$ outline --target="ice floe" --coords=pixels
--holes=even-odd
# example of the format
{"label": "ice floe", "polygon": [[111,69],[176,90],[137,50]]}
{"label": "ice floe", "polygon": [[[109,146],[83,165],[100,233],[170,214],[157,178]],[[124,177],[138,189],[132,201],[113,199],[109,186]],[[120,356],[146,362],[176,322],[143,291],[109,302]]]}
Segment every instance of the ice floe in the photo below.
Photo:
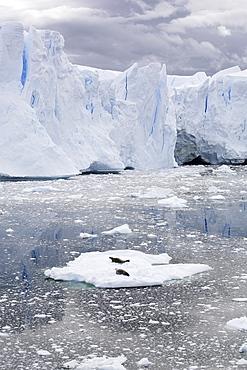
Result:
{"label": "ice floe", "polygon": [[129,226],[128,224],[124,224],[124,225],[119,226],[112,229],[108,231],[103,231],[102,234],[110,235],[119,234],[128,234],[132,233],[132,231]]}
{"label": "ice floe", "polygon": [[183,208],[187,207],[187,200],[177,197],[178,196],[174,196],[166,199],[162,199],[158,200],[158,204],[161,205],[172,208]]}
{"label": "ice floe", "polygon": [[[135,287],[161,285],[165,281],[176,279],[180,279],[212,269],[208,265],[202,264],[169,264],[171,257],[166,253],[155,255],[133,250],[111,250],[104,252],[90,252],[84,253],[72,261],[68,262],[66,266],[62,267],[54,267],[44,272],[47,277],[55,280],[78,281],[85,282],[93,285],[99,288],[108,288]],[[116,257],[125,260],[127,259],[131,262],[126,262],[122,264],[112,262],[110,257]],[[129,274],[129,276],[117,273],[116,269],[121,269]]]}
{"label": "ice floe", "polygon": [[242,331],[247,331],[247,317],[245,316],[242,317],[233,319],[227,322],[227,326],[233,329],[239,330]]}

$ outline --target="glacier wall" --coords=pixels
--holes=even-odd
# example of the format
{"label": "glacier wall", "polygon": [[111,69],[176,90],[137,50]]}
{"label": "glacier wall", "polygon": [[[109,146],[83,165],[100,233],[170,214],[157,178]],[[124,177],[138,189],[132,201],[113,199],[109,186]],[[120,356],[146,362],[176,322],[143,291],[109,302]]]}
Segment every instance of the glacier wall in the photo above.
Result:
{"label": "glacier wall", "polygon": [[166,78],[166,69],[157,62],[141,69],[136,64],[123,73],[97,70],[92,68],[72,65],[63,50],[65,40],[58,32],[49,30],[39,31],[32,27],[26,33],[19,22],[7,22],[0,27],[0,105],[1,109],[0,124],[1,133],[0,142],[0,172],[12,176],[60,176],[76,174],[88,167],[94,162],[100,162],[113,169],[121,169],[130,166],[141,169],[146,168],[161,168],[175,166],[174,151],[176,139],[175,112],[170,106]]}
{"label": "glacier wall", "polygon": [[203,72],[199,72],[193,76],[167,76],[165,64],[152,63],[142,68],[135,64],[124,72],[108,71],[71,64],[63,50],[64,46],[64,39],[58,32],[49,30],[40,31],[31,26],[29,32],[25,32],[20,22],[8,22],[0,25],[0,151],[0,173],[12,176],[43,176],[51,177],[77,174],[94,164],[100,163],[113,170],[121,170],[128,166],[138,169],[153,169],[171,167],[197,160],[207,163],[216,164],[245,163],[247,157],[247,71],[242,71],[237,67],[233,67],[209,77]]}
{"label": "glacier wall", "polygon": [[233,67],[219,72],[211,77],[207,77],[204,73],[199,73],[189,78],[184,78],[176,76],[169,76],[168,80],[170,95],[175,107],[176,115],[176,124],[178,133],[175,151],[175,158],[179,164],[190,162],[198,158],[207,163],[218,164],[244,163],[247,157],[247,71],[242,71],[237,67]]}

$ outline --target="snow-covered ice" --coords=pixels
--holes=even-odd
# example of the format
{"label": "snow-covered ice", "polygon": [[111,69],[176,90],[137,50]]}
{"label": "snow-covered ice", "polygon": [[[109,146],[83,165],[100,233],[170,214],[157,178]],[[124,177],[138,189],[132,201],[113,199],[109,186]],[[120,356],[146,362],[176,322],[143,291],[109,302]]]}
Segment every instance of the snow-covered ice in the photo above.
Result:
{"label": "snow-covered ice", "polygon": [[237,318],[230,320],[227,322],[227,326],[234,329],[242,331],[247,331],[247,318],[246,316],[242,316],[244,317]]}
{"label": "snow-covered ice", "polygon": [[[169,280],[179,279],[210,270],[210,266],[203,264],[168,264],[171,258],[165,253],[157,255],[150,254],[146,254],[142,252],[133,250],[111,250],[104,252],[92,252],[84,253],[72,261],[68,262],[67,266],[60,268],[54,267],[45,271],[45,275],[50,278],[57,280],[82,281],[100,288],[138,287],[160,285]],[[117,257],[121,259],[130,261],[123,264],[113,263],[109,257]],[[128,272],[129,276],[115,274],[118,268],[124,269],[124,271]]]}

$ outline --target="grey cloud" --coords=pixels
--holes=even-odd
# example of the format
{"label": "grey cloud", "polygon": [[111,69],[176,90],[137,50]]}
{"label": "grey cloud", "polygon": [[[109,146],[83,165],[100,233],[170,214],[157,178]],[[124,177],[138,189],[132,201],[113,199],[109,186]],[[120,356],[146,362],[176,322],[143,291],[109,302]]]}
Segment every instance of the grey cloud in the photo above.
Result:
{"label": "grey cloud", "polygon": [[246,68],[247,54],[245,44],[246,36],[246,13],[241,9],[236,8],[234,4],[244,5],[243,0],[236,0],[230,8],[223,0],[216,1],[206,0],[202,3],[195,0],[71,0],[60,1],[56,0],[36,0],[35,5],[30,1],[30,7],[26,9],[16,10],[5,5],[4,9],[0,4],[1,20],[20,20],[27,30],[31,23],[37,28],[58,30],[65,37],[65,51],[72,63],[92,66],[105,69],[125,70],[135,62],[143,65],[153,61],[165,63],[169,74],[191,74],[203,70],[210,75],[223,68],[238,64],[242,69]]}

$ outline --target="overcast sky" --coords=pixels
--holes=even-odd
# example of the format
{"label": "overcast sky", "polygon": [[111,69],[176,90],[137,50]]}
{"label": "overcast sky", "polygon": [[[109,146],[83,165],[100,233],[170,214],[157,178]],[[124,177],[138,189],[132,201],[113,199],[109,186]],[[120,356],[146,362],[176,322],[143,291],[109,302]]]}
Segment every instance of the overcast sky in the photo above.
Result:
{"label": "overcast sky", "polygon": [[22,22],[26,30],[32,25],[39,29],[50,29],[59,31],[65,37],[65,51],[72,63],[86,65],[104,69],[125,70],[135,62],[142,66],[154,61],[165,63],[169,74],[191,75],[198,71],[205,71],[209,76],[222,69],[237,65],[242,69],[247,69],[247,0],[0,0],[0,23],[11,20],[17,20]]}

